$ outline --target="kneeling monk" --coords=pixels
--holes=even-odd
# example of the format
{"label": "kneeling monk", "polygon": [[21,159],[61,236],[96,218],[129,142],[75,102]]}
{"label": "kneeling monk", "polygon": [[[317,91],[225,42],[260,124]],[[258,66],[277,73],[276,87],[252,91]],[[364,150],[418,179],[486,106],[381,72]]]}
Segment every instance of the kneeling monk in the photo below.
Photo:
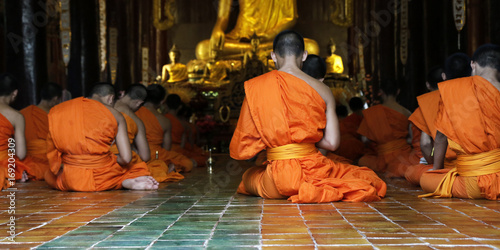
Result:
{"label": "kneeling monk", "polygon": [[[129,166],[131,159],[131,148],[128,140],[126,123],[123,115],[112,107],[115,94],[113,85],[106,83],[98,83],[91,89],[90,98],[81,97],[64,102],[52,108],[49,114],[49,136],[47,140],[48,157],[51,171],[47,172],[45,179],[51,187],[64,191],[99,191],[122,188],[139,190],[152,189],[158,189],[158,184],[149,174],[148,168]],[[116,143],[120,155],[115,155],[110,151],[110,147]]]}
{"label": "kneeling monk", "polygon": [[243,179],[238,189],[238,193],[257,195],[266,198],[288,198],[291,202],[304,203],[313,203],[337,201],[378,201],[385,195],[386,185],[371,169],[336,163],[328,159],[319,152],[317,147],[333,151],[338,147],[340,137],[337,119],[335,113],[335,101],[332,93],[326,85],[301,71],[300,67],[307,56],[302,36],[294,31],[283,31],[274,39],[274,50],[271,55],[278,69],[252,79],[245,83],[246,96],[242,106],[239,120],[230,145],[231,158],[242,160],[251,158],[264,149],[267,149],[267,158],[269,162],[266,166],[251,167],[243,175]]}
{"label": "kneeling monk", "polygon": [[[500,81],[499,77],[500,69],[500,45],[481,45],[473,55],[471,64],[472,70],[472,76],[446,81],[439,84],[439,90],[441,97],[439,111],[435,123],[437,130],[435,140],[433,170],[423,174],[420,181],[420,185],[424,191],[434,193],[423,196],[453,197],[462,198],[484,198],[492,200],[500,200]],[[457,153],[454,169],[443,169],[446,151],[448,144],[451,150]]]}

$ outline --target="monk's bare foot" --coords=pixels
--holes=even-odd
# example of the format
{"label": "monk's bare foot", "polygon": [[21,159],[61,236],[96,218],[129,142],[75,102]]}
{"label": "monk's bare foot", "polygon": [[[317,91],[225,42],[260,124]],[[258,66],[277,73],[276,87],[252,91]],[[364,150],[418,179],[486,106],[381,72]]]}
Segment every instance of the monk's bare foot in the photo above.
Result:
{"label": "monk's bare foot", "polygon": [[122,182],[122,186],[127,189],[136,190],[154,190],[158,189],[158,183],[153,177],[149,176],[142,176],[132,179],[127,179]]}
{"label": "monk's bare foot", "polygon": [[168,173],[170,173],[174,171],[175,171],[175,164],[171,163],[168,165]]}
{"label": "monk's bare foot", "polygon": [[19,182],[23,183],[28,181],[28,176],[26,171],[23,171],[22,173],[22,177],[20,181]]}

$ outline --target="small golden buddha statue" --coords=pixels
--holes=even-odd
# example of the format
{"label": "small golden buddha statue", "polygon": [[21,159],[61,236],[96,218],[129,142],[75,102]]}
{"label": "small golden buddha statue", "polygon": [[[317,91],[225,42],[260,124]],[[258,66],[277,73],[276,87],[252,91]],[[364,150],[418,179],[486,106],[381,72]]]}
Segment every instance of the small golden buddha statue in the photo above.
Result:
{"label": "small golden buddha statue", "polygon": [[[232,0],[219,0],[218,17],[209,40],[205,40],[199,43],[196,48],[196,57],[199,59],[207,60],[212,58],[211,50],[219,50],[219,58],[243,57],[245,53],[252,50],[253,46],[250,42],[252,34],[256,34],[259,38],[260,42],[258,46],[258,50],[268,54],[272,51],[274,37],[279,33],[294,26],[298,17],[296,0],[239,0],[240,9],[235,28],[227,34],[224,33],[228,24]],[[317,42],[311,39],[304,38],[305,48],[310,54],[319,54],[319,49]]]}
{"label": "small golden buddha statue", "polygon": [[326,59],[327,69],[327,74],[333,74],[331,73],[338,74],[342,74],[344,70],[343,64],[342,62],[342,58],[334,53],[336,50],[336,45],[333,39],[330,39],[330,41],[328,45],[328,49],[329,55]]}
{"label": "small golden buddha statue", "polygon": [[216,50],[212,51],[212,59],[207,62],[205,68],[206,72],[203,74],[209,78],[204,80],[205,83],[218,83],[222,82],[226,77],[227,79],[227,73],[226,69],[228,68],[224,61],[220,61],[216,59],[218,59],[218,52],[219,51]]}
{"label": "small golden buddha statue", "polygon": [[174,44],[172,48],[169,52],[169,56],[171,63],[169,64],[164,65],[162,69],[162,83],[167,83],[165,82],[171,83],[180,82],[184,81],[188,79],[188,73],[186,65],[179,63],[178,61],[180,58],[180,52],[177,48],[175,44]]}

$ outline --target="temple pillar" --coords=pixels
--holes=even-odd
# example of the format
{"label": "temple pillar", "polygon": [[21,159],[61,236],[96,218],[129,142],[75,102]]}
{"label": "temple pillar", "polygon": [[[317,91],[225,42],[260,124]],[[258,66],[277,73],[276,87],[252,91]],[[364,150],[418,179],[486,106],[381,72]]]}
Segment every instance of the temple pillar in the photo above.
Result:
{"label": "temple pillar", "polygon": [[13,106],[19,110],[31,104],[37,104],[37,88],[47,81],[46,50],[46,34],[45,29],[49,21],[45,8],[45,2],[41,1],[21,0],[16,1],[5,1],[5,48],[6,54],[5,58],[6,62],[5,66],[5,70],[15,76],[18,82],[19,94]]}

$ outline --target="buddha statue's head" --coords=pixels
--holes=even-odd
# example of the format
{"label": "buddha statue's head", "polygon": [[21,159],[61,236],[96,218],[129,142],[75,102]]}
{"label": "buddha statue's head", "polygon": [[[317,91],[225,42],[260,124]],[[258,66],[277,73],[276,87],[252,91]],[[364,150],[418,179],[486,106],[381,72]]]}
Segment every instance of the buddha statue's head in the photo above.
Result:
{"label": "buddha statue's head", "polygon": [[330,38],[330,40],[328,44],[328,51],[329,55],[331,55],[335,53],[336,49],[336,44],[333,38]]}
{"label": "buddha statue's head", "polygon": [[178,62],[180,58],[180,52],[177,48],[175,44],[174,44],[170,51],[169,52],[169,57],[171,61],[172,64],[174,64]]}
{"label": "buddha statue's head", "polygon": [[260,39],[255,32],[254,33],[250,38],[250,42],[252,46],[252,48],[255,52],[257,50],[260,44]]}

